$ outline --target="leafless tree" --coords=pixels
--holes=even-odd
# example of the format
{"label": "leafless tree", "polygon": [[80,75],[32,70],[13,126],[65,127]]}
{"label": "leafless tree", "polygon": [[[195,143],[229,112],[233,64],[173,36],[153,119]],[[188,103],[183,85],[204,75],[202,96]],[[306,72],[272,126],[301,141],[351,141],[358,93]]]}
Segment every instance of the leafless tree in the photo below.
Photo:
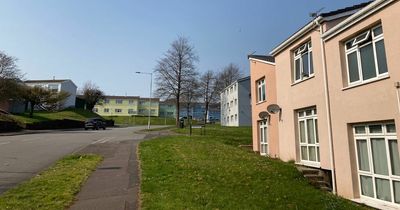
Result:
{"label": "leafless tree", "polygon": [[192,75],[191,82],[185,83],[183,85],[181,98],[186,107],[187,118],[189,119],[190,115],[190,109],[192,106],[194,102],[196,102],[201,95],[199,89],[200,85],[199,83],[197,73],[196,75]]}
{"label": "leafless tree", "polygon": [[22,75],[16,63],[17,62],[17,58],[10,56],[5,53],[1,51],[0,52],[0,100],[16,97],[20,94],[20,84],[22,77]]}
{"label": "leafless tree", "polygon": [[155,69],[156,76],[156,80],[157,88],[156,93],[159,97],[170,98],[174,98],[176,106],[176,124],[178,127],[179,123],[180,105],[182,95],[185,91],[184,90],[188,83],[192,82],[192,75],[196,74],[195,64],[198,60],[198,57],[194,50],[194,48],[189,42],[187,38],[183,37],[178,37],[178,39],[172,42],[170,48],[164,55],[161,59],[157,61],[157,65]]}
{"label": "leafless tree", "polygon": [[205,107],[204,118],[204,124],[208,123],[207,122],[207,116],[209,111],[209,107],[210,103],[212,103],[218,101],[218,97],[219,97],[218,93],[217,84],[217,76],[213,71],[209,70],[202,74],[202,75],[200,79],[200,88]]}
{"label": "leafless tree", "polygon": [[101,100],[104,99],[104,94],[102,90],[95,84],[90,81],[89,81],[85,83],[81,91],[81,95],[82,94],[85,101],[87,111],[88,110],[93,110],[94,106]]}
{"label": "leafless tree", "polygon": [[242,75],[242,74],[239,68],[236,64],[231,63],[224,67],[223,70],[218,74],[217,79],[218,77],[217,82],[218,80],[217,86],[218,92],[222,91],[225,87],[229,86],[230,84],[239,79]]}

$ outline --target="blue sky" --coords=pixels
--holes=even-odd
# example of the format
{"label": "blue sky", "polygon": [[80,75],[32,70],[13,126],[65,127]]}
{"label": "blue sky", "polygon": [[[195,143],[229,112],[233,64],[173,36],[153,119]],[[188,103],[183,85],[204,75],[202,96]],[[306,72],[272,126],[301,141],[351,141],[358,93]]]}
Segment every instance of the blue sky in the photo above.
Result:
{"label": "blue sky", "polygon": [[18,58],[18,63],[26,79],[66,79],[72,79],[79,88],[88,80],[95,82],[107,95],[134,95],[147,97],[149,93],[149,76],[133,74],[137,71],[153,72],[157,61],[169,47],[171,42],[179,36],[188,37],[200,58],[197,67],[200,72],[211,70],[219,71],[230,62],[237,64],[246,75],[249,71],[247,54],[256,51],[256,54],[265,54],[310,20],[309,12],[316,11],[323,7],[325,12],[364,2],[366,0],[254,0],[250,1],[240,0],[185,0],[149,0],[145,1],[129,0],[56,0],[3,0],[0,9],[0,50]]}

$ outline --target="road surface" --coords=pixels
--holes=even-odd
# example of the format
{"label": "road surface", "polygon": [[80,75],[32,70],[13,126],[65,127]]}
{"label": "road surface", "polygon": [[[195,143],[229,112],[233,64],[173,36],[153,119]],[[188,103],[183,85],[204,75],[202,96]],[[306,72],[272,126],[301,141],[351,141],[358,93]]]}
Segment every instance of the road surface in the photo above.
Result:
{"label": "road surface", "polygon": [[145,134],[134,134],[135,131],[146,129],[146,126],[137,126],[139,127],[115,128],[109,128],[106,130],[87,131],[83,130],[67,131],[53,131],[46,133],[28,134],[24,135],[6,136],[0,136],[0,194],[21,182],[29,179],[51,165],[56,161],[66,155],[78,151],[91,144],[103,144],[109,142],[115,142],[129,140],[139,140],[145,137]]}

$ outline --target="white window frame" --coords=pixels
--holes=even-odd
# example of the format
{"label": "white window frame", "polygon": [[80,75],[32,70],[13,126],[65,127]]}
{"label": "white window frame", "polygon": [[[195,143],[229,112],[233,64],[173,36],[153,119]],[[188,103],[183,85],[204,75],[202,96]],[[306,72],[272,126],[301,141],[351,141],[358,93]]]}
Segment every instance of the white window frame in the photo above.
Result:
{"label": "white window frame", "polygon": [[[353,132],[355,148],[358,175],[357,176],[359,188],[360,197],[366,200],[370,200],[374,202],[379,202],[383,204],[388,204],[399,208],[400,204],[396,203],[395,202],[393,181],[400,182],[400,176],[392,174],[391,160],[389,150],[389,146],[388,142],[391,140],[396,140],[398,145],[399,143],[396,133],[388,133],[385,125],[392,124],[396,124],[393,122],[387,122],[385,123],[377,123],[359,124],[353,125]],[[388,172],[389,175],[376,174],[373,172],[374,168],[372,153],[371,139],[375,138],[384,139],[385,143]],[[390,185],[391,197],[392,201],[391,202],[383,200],[377,198],[376,186],[375,181],[376,178],[384,179],[389,181]],[[357,141],[364,140],[368,141],[367,142],[368,158],[369,167],[369,171],[364,171],[360,169],[358,158]],[[362,194],[362,189],[360,176],[364,176],[372,178],[373,189],[374,193],[374,198]],[[370,133],[369,128],[370,125],[381,125],[382,129],[382,133]],[[360,126],[365,128],[365,133],[361,134],[356,134],[355,128]]]}
{"label": "white window frame", "polygon": [[123,99],[115,99],[115,103],[118,104],[123,104]]}
{"label": "white window frame", "polygon": [[260,150],[259,148],[260,155],[264,156],[268,156],[269,154],[268,136],[268,125],[267,121],[259,121],[258,124],[258,130],[259,142]]}
{"label": "white window frame", "polygon": [[104,108],[103,112],[105,113],[109,113],[109,108]]}
{"label": "white window frame", "polygon": [[257,103],[260,103],[266,101],[266,91],[265,78],[263,78],[261,79],[256,82],[257,84]]}
{"label": "white window frame", "polygon": [[[351,86],[364,83],[370,82],[383,77],[387,77],[389,73],[387,68],[387,72],[381,73],[379,73],[379,69],[377,57],[376,44],[379,41],[384,40],[383,30],[382,25],[379,25],[372,28],[367,31],[365,31],[349,40],[345,42],[344,46],[345,48],[346,65],[348,86]],[[363,73],[362,69],[360,49],[369,45],[372,44],[374,57],[374,62],[375,66],[376,76],[369,79],[364,80],[363,77],[362,73]],[[357,63],[359,80],[351,82],[350,79],[350,71],[349,66],[348,55],[355,52],[356,52],[357,58]],[[378,28],[381,27],[382,29],[382,33],[376,36],[373,32],[376,28]],[[355,40],[360,36],[364,34],[366,34],[364,38],[360,40]],[[362,43],[364,42],[370,37],[368,36],[372,36],[372,40],[366,43]],[[347,46],[350,42],[352,46],[348,49],[347,50]],[[386,62],[387,64],[387,59]]]}
{"label": "white window frame", "polygon": [[122,113],[122,109],[115,109],[115,113]]}
{"label": "white window frame", "polygon": [[[313,167],[320,167],[320,149],[318,133],[318,123],[317,112],[316,108],[309,108],[311,109],[307,109],[299,110],[297,114],[298,114],[298,133],[299,151],[300,157],[299,155],[300,163],[302,164]],[[313,122],[314,128],[313,133],[315,138],[315,142],[314,144],[310,143],[308,143],[308,127],[307,120],[312,120]],[[300,122],[304,122],[304,127],[305,135],[304,133],[305,138],[305,142],[301,142],[301,129]],[[315,161],[311,161],[310,159],[310,155],[309,148],[311,147],[315,147]],[[307,159],[309,160],[303,160],[302,157],[302,147],[307,147]],[[307,112],[311,112],[308,115]]]}
{"label": "white window frame", "polygon": [[[294,49],[293,68],[293,79],[294,83],[296,83],[311,77],[314,76],[315,72],[314,70],[314,66],[311,61],[313,61],[312,54],[312,45],[310,40],[299,47],[295,50]],[[306,75],[304,70],[303,67],[303,60],[302,56],[305,54],[308,54],[308,75]],[[300,78],[298,79],[296,79],[296,61],[299,60],[300,71]],[[312,74],[311,72],[312,70]]]}

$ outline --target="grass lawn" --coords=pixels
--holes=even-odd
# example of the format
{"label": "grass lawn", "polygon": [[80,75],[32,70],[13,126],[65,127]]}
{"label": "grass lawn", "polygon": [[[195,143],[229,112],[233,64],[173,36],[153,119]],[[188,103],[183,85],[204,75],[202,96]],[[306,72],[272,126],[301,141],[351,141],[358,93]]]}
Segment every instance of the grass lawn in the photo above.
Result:
{"label": "grass lawn", "polygon": [[[367,209],[349,201],[311,187],[292,164],[263,157],[238,147],[241,144],[251,144],[251,128],[222,128],[218,126],[207,126],[207,136],[194,135],[190,138],[186,136],[177,136],[165,137],[149,141],[141,142],[139,150],[142,170],[141,189],[142,209],[149,209],[333,209]],[[180,132],[187,132],[183,128]]]}
{"label": "grass lawn", "polygon": [[[148,123],[148,117],[146,116],[106,116],[105,119],[110,119],[114,120],[115,124],[126,125],[147,125]],[[155,117],[151,117],[151,125],[175,125],[175,118],[167,118]]]}
{"label": "grass lawn", "polygon": [[70,155],[58,161],[55,165],[28,181],[6,192],[0,196],[0,209],[24,210],[29,209],[49,209],[53,210],[60,209],[64,209],[70,205],[71,205],[75,195],[79,192],[81,186],[102,159],[99,155]]}
{"label": "grass lawn", "polygon": [[29,113],[26,113],[15,115],[14,116],[16,119],[24,123],[31,123],[45,121],[61,119],[68,119],[84,121],[88,118],[98,117],[100,116],[90,111],[82,109],[66,109],[66,110],[54,112],[42,111],[35,111],[32,118],[29,118]]}

